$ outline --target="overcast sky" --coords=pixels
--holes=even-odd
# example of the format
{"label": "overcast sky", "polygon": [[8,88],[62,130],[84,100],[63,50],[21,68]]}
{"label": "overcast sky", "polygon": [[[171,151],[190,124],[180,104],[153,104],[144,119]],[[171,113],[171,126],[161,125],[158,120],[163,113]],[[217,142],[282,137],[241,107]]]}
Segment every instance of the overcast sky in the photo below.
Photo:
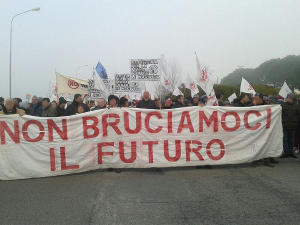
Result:
{"label": "overcast sky", "polygon": [[27,13],[16,18],[13,28],[13,59],[12,72],[13,82],[12,89],[13,97],[18,96],[24,98],[26,93],[35,94],[41,96],[47,95],[50,80],[55,79],[54,70],[67,75],[76,75],[79,67],[83,65],[90,65],[79,69],[79,77],[86,78],[91,74],[92,67],[100,60],[110,76],[117,72],[124,73],[129,72],[129,58],[156,58],[164,54],[167,59],[176,60],[182,70],[182,77],[189,73],[196,77],[196,69],[194,52],[196,51],[201,63],[208,65],[212,72],[220,78],[231,72],[239,66],[250,67],[255,67],[264,61],[273,58],[280,58],[290,54],[300,55],[300,0],[142,0],[0,0],[0,96],[9,97],[9,39],[10,19],[17,13],[36,7],[40,7],[41,11]]}

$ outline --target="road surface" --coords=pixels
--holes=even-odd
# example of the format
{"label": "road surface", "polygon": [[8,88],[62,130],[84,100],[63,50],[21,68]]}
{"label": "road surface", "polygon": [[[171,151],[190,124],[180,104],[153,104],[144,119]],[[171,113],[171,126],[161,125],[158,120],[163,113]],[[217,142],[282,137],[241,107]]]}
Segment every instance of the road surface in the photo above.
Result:
{"label": "road surface", "polygon": [[167,168],[160,171],[153,169],[127,169],[119,173],[101,170],[78,174],[47,178],[6,181],[0,181],[0,224],[127,224],[131,225],[168,224],[172,225],[183,224],[189,224],[193,225],[200,224],[261,224],[265,225],[288,224],[300,224],[300,159],[282,159],[274,169],[263,166],[251,167],[250,164],[197,169],[193,167],[179,168]]}

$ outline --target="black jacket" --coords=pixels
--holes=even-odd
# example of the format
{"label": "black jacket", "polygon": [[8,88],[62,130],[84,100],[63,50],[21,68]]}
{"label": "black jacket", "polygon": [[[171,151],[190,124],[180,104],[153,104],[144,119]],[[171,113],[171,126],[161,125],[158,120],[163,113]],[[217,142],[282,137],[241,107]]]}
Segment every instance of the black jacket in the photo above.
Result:
{"label": "black jacket", "polygon": [[176,102],[174,106],[174,108],[178,108],[185,107],[185,105],[178,102]]}
{"label": "black jacket", "polygon": [[151,100],[145,101],[146,100],[142,100],[140,101],[139,101],[136,108],[141,108],[152,109],[156,109],[156,106],[155,101]]}
{"label": "black jacket", "polygon": [[[74,101],[67,107],[66,112],[66,116],[75,115],[77,112],[78,114],[78,109],[79,103],[78,103]],[[83,105],[85,112],[86,112],[90,111],[89,107],[86,104],[82,103],[80,104]]]}
{"label": "black jacket", "polygon": [[91,111],[100,110],[101,109],[105,109],[106,107],[107,106],[102,107],[96,106],[95,107],[91,109]]}
{"label": "black jacket", "polygon": [[296,130],[298,126],[299,120],[299,107],[295,104],[291,104],[286,102],[282,104],[282,121],[283,129],[290,130]]}
{"label": "black jacket", "polygon": [[59,104],[56,108],[57,116],[59,117],[66,116],[66,109],[63,108],[63,109],[59,107]]}
{"label": "black jacket", "polygon": [[234,102],[233,106],[238,107],[247,107],[252,106],[254,105],[250,102],[249,102],[245,104],[244,104],[239,101],[235,103]]}

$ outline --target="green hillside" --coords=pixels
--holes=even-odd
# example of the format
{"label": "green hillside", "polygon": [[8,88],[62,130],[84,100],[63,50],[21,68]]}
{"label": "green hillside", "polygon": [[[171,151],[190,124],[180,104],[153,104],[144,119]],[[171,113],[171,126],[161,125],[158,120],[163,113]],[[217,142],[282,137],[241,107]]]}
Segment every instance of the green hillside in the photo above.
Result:
{"label": "green hillside", "polygon": [[232,86],[240,85],[241,79],[243,77],[247,80],[254,85],[275,85],[275,87],[281,87],[285,79],[290,87],[291,88],[300,88],[300,55],[296,56],[295,55],[291,55],[281,59],[272,59],[265,62],[256,68],[252,69],[253,68],[243,68],[237,69],[222,79],[221,84],[225,85]]}

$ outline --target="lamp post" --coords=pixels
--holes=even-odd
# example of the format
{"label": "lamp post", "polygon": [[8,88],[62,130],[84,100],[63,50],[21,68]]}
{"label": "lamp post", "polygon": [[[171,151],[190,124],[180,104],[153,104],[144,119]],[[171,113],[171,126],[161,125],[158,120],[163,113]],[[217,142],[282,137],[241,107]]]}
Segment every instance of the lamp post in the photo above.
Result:
{"label": "lamp post", "polygon": [[12,34],[13,22],[16,17],[20,15],[24,14],[28,12],[34,11],[38,11],[40,10],[39,6],[38,8],[34,8],[17,14],[12,17],[10,27],[10,61],[9,72],[10,80],[9,84],[10,83],[9,88],[10,94],[9,93],[10,99],[12,95],[12,91],[11,88],[12,90],[11,86],[12,88],[11,82],[12,78],[11,74],[12,62]]}

